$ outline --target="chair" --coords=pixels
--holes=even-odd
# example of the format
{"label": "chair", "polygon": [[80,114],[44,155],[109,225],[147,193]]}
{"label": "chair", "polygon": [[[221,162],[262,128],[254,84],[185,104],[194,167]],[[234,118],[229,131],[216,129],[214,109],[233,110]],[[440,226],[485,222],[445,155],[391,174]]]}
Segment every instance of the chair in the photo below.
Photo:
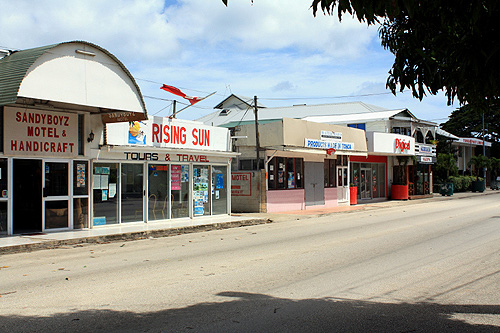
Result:
{"label": "chair", "polygon": [[[162,213],[163,219],[168,219],[168,197],[167,195],[164,200],[163,206],[162,209]],[[166,210],[166,214],[167,216],[165,216],[165,212]]]}

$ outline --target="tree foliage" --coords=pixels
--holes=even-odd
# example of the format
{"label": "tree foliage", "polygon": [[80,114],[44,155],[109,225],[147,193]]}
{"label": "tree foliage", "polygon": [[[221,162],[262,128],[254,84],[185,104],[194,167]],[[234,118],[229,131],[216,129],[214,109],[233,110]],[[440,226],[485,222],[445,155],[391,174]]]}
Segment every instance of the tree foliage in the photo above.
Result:
{"label": "tree foliage", "polygon": [[[448,105],[457,99],[461,105],[469,104],[486,108],[500,97],[500,26],[500,2],[495,0],[313,0],[311,5],[314,16],[320,11],[329,15],[337,15],[340,21],[344,15],[354,16],[361,22],[380,25],[379,33],[382,45],[396,56],[387,81],[387,87],[395,94],[406,89],[410,89],[414,97],[421,99],[428,93],[435,94],[443,89],[448,99]],[[228,0],[222,0],[226,7]]]}
{"label": "tree foliage", "polygon": [[450,105],[456,99],[462,104],[469,104],[486,107],[500,97],[500,83],[498,79],[500,71],[500,3],[496,0],[420,0],[314,0],[312,6],[314,15],[320,10],[327,14],[334,15],[336,9],[340,21],[345,14],[354,15],[359,21],[371,24],[380,24],[379,33],[382,45],[396,56],[387,81],[387,86],[394,94],[399,90],[410,89],[415,97],[422,99],[428,91],[433,94],[444,89]]}

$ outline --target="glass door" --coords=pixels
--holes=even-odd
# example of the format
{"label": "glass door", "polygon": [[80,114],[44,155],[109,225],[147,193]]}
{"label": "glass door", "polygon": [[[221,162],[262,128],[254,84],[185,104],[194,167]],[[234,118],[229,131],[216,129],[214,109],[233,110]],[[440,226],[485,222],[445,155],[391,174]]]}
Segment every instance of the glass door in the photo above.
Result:
{"label": "glass door", "polygon": [[209,191],[210,185],[209,181],[210,167],[201,165],[193,165],[193,206],[194,216],[211,215],[210,202]]}
{"label": "glass door", "polygon": [[63,229],[69,228],[69,215],[69,161],[49,161],[45,160],[43,164],[43,209],[44,214],[43,219],[44,230]]}
{"label": "glass door", "polygon": [[371,168],[362,168],[361,170],[360,185],[361,195],[361,199],[371,199],[371,189],[372,173]]}
{"label": "glass door", "polygon": [[122,163],[121,168],[121,222],[129,222],[144,221],[143,211],[144,203],[143,199],[144,195],[144,186],[143,182],[144,166],[143,164],[134,164]]}
{"label": "glass door", "polygon": [[348,167],[346,166],[338,166],[337,169],[337,180],[338,202],[344,202],[348,201],[349,186],[348,171]]}

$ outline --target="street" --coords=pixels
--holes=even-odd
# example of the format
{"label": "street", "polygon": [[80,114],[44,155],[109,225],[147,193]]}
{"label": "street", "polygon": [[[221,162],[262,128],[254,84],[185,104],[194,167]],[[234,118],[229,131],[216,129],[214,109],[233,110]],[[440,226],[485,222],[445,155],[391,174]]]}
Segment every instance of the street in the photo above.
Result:
{"label": "street", "polygon": [[28,253],[8,254],[0,256],[0,332],[239,332],[500,332],[500,194],[495,194],[443,201],[412,201],[394,207],[334,214],[315,218],[302,218],[254,226],[135,241],[80,245]]}

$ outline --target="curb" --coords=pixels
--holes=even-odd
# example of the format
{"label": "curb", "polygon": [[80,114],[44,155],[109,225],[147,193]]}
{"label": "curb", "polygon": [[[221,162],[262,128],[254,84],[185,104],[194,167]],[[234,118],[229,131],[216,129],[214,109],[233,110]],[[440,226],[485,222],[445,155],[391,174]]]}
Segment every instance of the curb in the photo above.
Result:
{"label": "curb", "polygon": [[41,240],[37,243],[15,245],[0,247],[0,254],[10,254],[35,251],[38,250],[59,248],[65,246],[88,244],[101,244],[113,242],[139,240],[143,239],[168,237],[185,234],[241,227],[271,223],[270,219],[260,218],[246,220],[209,224],[153,230],[140,231],[127,233],[85,237],[61,240]]}

